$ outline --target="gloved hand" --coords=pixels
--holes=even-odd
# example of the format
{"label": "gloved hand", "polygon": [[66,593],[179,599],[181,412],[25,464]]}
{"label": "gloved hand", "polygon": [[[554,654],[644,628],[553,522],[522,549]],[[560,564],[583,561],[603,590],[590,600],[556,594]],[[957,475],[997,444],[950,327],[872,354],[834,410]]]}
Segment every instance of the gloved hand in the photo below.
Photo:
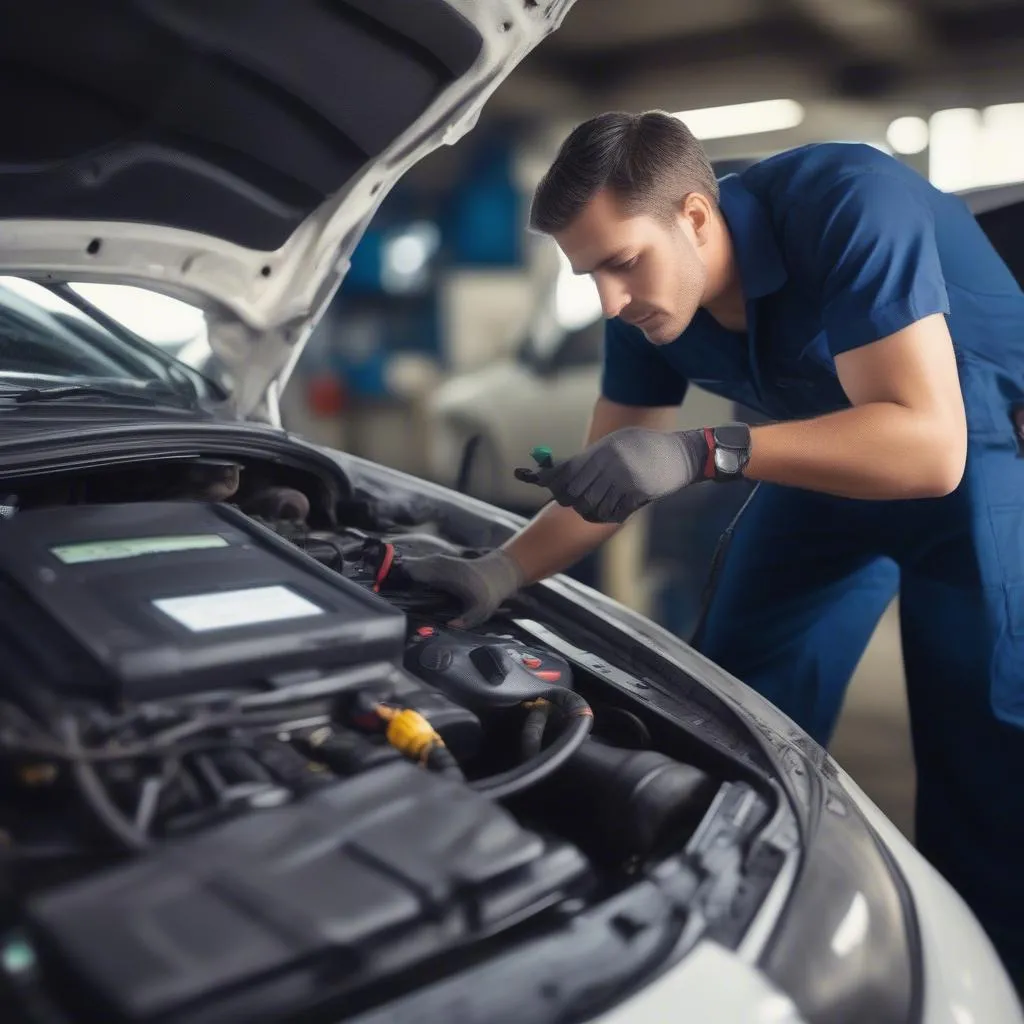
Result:
{"label": "gloved hand", "polygon": [[608,434],[575,456],[550,467],[515,470],[517,478],[548,488],[559,505],[572,507],[587,521],[598,523],[622,523],[634,512],[651,502],[691,484],[705,479],[708,447],[703,430],[665,432],[639,427],[626,427]]}
{"label": "gloved hand", "polygon": [[497,549],[477,558],[470,559],[441,554],[403,559],[402,567],[409,577],[418,582],[450,593],[463,603],[463,610],[453,625],[469,628],[479,625],[491,617],[503,602],[521,588],[524,582],[524,574],[517,562],[502,549]]}

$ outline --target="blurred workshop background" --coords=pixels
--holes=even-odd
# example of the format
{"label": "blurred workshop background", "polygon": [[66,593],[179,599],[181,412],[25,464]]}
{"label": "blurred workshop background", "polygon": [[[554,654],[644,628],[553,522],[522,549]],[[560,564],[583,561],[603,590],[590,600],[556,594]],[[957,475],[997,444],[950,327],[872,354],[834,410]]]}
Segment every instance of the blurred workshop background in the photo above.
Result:
{"label": "blurred workshop background", "polygon": [[[782,149],[823,140],[865,141],[895,155],[948,191],[974,190],[1024,182],[1024,5],[1018,0],[722,0],[688,4],[673,0],[579,0],[562,27],[502,86],[471,136],[425,160],[388,196],[358,249],[346,281],[302,357],[282,402],[286,425],[298,434],[464,490],[527,516],[538,507],[542,493],[511,476],[535,444],[549,444],[559,456],[579,449],[597,384],[603,329],[593,284],[570,275],[553,244],[524,232],[530,193],[563,137],[578,121],[606,109],[676,111],[705,143],[721,174]],[[573,573],[685,636],[691,633],[717,538],[746,494],[738,488],[699,488],[638,515],[614,543]],[[856,674],[833,752],[891,817],[910,834],[913,780],[896,608],[886,614]],[[202,319],[169,300],[160,341],[195,363],[203,359]],[[721,420],[734,414],[727,404],[692,387],[679,416],[687,427]]]}

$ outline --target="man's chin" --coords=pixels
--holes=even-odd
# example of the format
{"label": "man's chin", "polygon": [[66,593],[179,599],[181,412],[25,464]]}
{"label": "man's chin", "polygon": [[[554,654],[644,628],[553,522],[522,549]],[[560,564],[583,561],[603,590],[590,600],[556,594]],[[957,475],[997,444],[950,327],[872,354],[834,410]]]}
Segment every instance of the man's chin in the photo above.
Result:
{"label": "man's chin", "polygon": [[662,345],[670,343],[675,340],[680,332],[674,329],[674,324],[671,318],[662,315],[654,318],[650,325],[644,325],[641,329],[649,342],[656,345]]}

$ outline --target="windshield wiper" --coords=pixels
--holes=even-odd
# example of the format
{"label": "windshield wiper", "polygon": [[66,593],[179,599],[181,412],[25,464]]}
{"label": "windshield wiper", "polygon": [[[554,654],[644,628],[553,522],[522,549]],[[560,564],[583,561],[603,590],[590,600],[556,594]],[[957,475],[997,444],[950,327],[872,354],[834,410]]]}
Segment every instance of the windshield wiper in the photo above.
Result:
{"label": "windshield wiper", "polygon": [[73,384],[28,388],[13,395],[13,401],[19,404],[29,404],[41,402],[62,400],[66,398],[93,397],[101,399],[134,402],[145,405],[162,405],[185,409],[196,408],[195,399],[159,381],[149,381],[143,387],[129,386],[121,388],[111,384]]}
{"label": "windshield wiper", "polygon": [[214,378],[166,353],[157,345],[140,336],[65,283],[54,283],[46,286],[52,293],[66,301],[103,326],[114,335],[137,346],[142,345],[149,355],[157,359],[180,388],[189,393],[187,397],[199,398],[196,382],[200,380],[217,400],[225,401],[230,397],[224,387]]}

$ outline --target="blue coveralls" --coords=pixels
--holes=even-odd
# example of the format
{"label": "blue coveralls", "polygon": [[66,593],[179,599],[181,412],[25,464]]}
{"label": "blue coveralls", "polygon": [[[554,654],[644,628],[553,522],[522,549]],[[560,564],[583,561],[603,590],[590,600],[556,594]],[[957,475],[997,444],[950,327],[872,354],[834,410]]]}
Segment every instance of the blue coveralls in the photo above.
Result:
{"label": "blue coveralls", "polygon": [[850,405],[835,373],[834,356],[880,339],[931,313],[944,312],[953,338],[966,408],[969,442],[966,475],[956,492],[944,498],[886,501],[844,499],[763,483],[736,527],[698,643],[704,653],[771,700],[824,745],[831,737],[850,676],[884,609],[899,589],[901,628],[918,782],[916,838],[919,848],[973,907],[1017,979],[1024,978],[1024,460],[1012,419],[1012,407],[1024,401],[1024,294],[960,198],[942,194],[911,169],[870,146],[839,143],[806,146],[780,154],[720,180],[720,205],[732,237],[746,302],[748,331],[731,333],[702,309],[679,339],[659,348],[617,318],[608,322],[602,383],[605,397],[631,406],[677,405],[690,382],[779,420],[811,417]]}

